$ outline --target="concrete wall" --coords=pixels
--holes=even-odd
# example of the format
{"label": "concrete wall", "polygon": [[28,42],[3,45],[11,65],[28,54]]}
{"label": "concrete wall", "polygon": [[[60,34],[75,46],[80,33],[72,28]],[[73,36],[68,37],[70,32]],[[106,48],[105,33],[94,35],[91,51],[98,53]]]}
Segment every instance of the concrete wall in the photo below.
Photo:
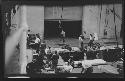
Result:
{"label": "concrete wall", "polygon": [[[96,32],[98,34],[99,38],[115,38],[115,25],[116,23],[117,31],[117,36],[120,37],[121,25],[122,21],[115,16],[116,18],[116,20],[114,24],[114,15],[109,9],[113,9],[113,4],[109,4],[110,5],[94,5],[78,6],[65,6],[64,5],[63,10],[62,12],[62,7],[45,7],[45,15],[45,19],[61,19],[61,14],[63,19],[76,20],[82,20],[83,27],[82,25],[83,31],[82,29],[83,33],[85,30],[86,32],[85,38],[89,38],[89,34],[91,33],[95,33]],[[116,4],[114,5],[116,13],[122,18],[122,5],[120,4]],[[109,10],[109,14],[106,14],[106,9],[108,9]],[[107,35],[104,35],[104,30],[107,31]],[[106,21],[108,22],[106,26],[106,24],[105,20]],[[102,10],[101,8],[102,6]],[[99,18],[101,17],[101,19]],[[101,16],[100,15],[101,13]]]}
{"label": "concrete wall", "polygon": [[[19,74],[20,72],[20,66],[19,61],[20,53],[19,49],[15,48],[14,53],[11,57],[11,58],[8,64],[9,64],[8,67],[5,68],[5,74]],[[16,13],[14,14],[12,9],[11,11],[11,25],[10,30],[11,28],[10,35],[14,33],[19,27],[20,19],[20,15],[19,8],[17,11],[17,6],[14,8],[16,9]],[[12,41],[12,43],[13,43],[13,42]]]}
{"label": "concrete wall", "polygon": [[27,6],[27,18],[28,26],[30,27],[31,31],[31,33],[35,34],[40,33],[40,34],[43,33],[44,29],[44,7],[42,6]]}
{"label": "concrete wall", "polygon": [[[78,20],[82,20],[83,26],[83,31],[86,31],[87,34],[84,36],[87,38],[89,38],[89,34],[92,33],[96,32],[99,36],[99,38],[115,38],[115,29],[114,18],[114,14],[110,13],[112,12],[110,10],[108,15],[106,15],[106,8],[111,9],[113,9],[113,5],[111,4],[109,5],[102,5],[102,11],[101,9],[101,5],[95,5],[81,6],[69,6],[63,7],[63,13],[61,7],[57,7],[53,6],[51,7],[47,7],[43,8],[42,6],[28,6],[27,9],[27,18],[28,24],[33,34],[34,33],[44,33],[44,19],[60,19],[61,17],[61,13],[63,19]],[[121,25],[122,21],[116,17],[116,21],[117,33],[118,37],[120,37]],[[117,14],[122,18],[122,5],[120,4],[115,4],[115,9]],[[19,16],[18,18],[19,13],[17,12],[12,18],[12,25],[16,23],[18,28],[18,22]],[[105,30],[107,31],[107,35],[105,37],[104,33],[104,29]],[[109,21],[108,22],[107,27],[106,26],[105,20]],[[101,20],[100,17],[100,12],[101,14]]]}
{"label": "concrete wall", "polygon": [[10,30],[11,28],[10,34],[14,33],[19,27],[20,19],[20,14],[19,9],[17,4],[15,7],[16,13],[14,15],[13,10],[12,8],[11,13],[11,25]]}
{"label": "concrete wall", "polygon": [[[103,8],[102,11],[102,17],[100,25],[101,25],[101,29],[100,27],[101,31],[100,29],[101,33],[100,31],[101,37],[104,37],[104,29],[108,30],[107,31],[107,35],[106,38],[115,38],[115,25],[116,23],[117,35],[119,37],[120,37],[121,25],[122,21],[120,19],[119,20],[117,16],[115,16],[116,19],[114,24],[114,14],[110,11],[109,10],[109,15],[106,16],[106,8],[111,9],[113,9],[113,5],[103,5],[102,8]],[[116,13],[122,18],[122,5],[118,4],[116,5],[114,5]],[[105,19],[106,18],[108,22],[107,27],[104,26],[106,26]]]}
{"label": "concrete wall", "polygon": [[[102,11],[101,9],[101,5],[95,5],[81,6],[69,6],[63,7],[63,13],[62,11],[62,7],[58,7],[52,6],[54,7],[48,7],[42,8],[42,6],[28,6],[27,9],[27,16],[28,24],[33,34],[34,33],[39,33],[43,32],[44,28],[44,19],[60,19],[61,17],[61,13],[63,19],[78,20],[82,20],[83,22],[83,31],[87,31],[85,32],[87,33],[85,37],[88,38],[90,33],[92,33],[97,32],[100,38],[115,38],[115,28],[114,19],[114,15],[110,10],[108,15],[106,15],[106,8],[111,9],[113,9],[113,5],[111,4],[109,5],[102,5]],[[12,25],[16,25],[18,28],[19,18],[19,13],[17,10],[17,12],[14,16],[13,15],[11,20]],[[122,21],[117,17],[116,16],[116,21],[117,33],[118,37],[120,37],[121,25]],[[120,4],[115,4],[115,10],[118,15],[122,18],[122,5]],[[104,34],[104,28],[107,32],[107,34],[105,37]],[[106,26],[105,20],[109,21],[108,22],[107,27]],[[100,17],[100,12],[101,14],[101,20]],[[15,30],[14,28],[11,30]]]}
{"label": "concrete wall", "polygon": [[61,15],[62,15],[62,19],[66,19],[75,20],[82,20],[82,6],[63,6],[63,11],[61,6],[55,7],[57,6],[53,6],[51,7],[45,7],[45,11],[44,9],[45,13],[45,19],[61,19]]}
{"label": "concrete wall", "polygon": [[98,6],[84,6],[83,9],[83,18],[82,16],[83,20],[82,22],[83,24],[82,23],[83,31],[87,32],[86,33],[85,38],[89,38],[89,34],[91,33],[98,32]]}
{"label": "concrete wall", "polygon": [[[96,32],[98,34],[99,38],[115,38],[115,25],[116,23],[117,35],[119,37],[120,37],[121,25],[122,21],[117,17],[115,15],[116,19],[115,24],[114,21],[114,15],[109,9],[109,13],[110,14],[106,15],[106,8],[111,9],[113,9],[113,4],[109,4],[111,5],[102,5],[102,11],[101,9],[101,5],[85,6],[83,8],[83,15],[82,19],[83,17],[83,23],[82,21],[83,25],[83,31],[86,31],[87,34],[84,36],[87,38],[89,38],[89,34],[92,33]],[[122,18],[122,5],[120,4],[116,4],[114,5],[116,13]],[[107,32],[107,35],[104,35],[104,30],[108,31]],[[105,19],[106,20],[108,21],[108,24],[106,25]],[[101,20],[100,17],[100,12],[101,14]]]}

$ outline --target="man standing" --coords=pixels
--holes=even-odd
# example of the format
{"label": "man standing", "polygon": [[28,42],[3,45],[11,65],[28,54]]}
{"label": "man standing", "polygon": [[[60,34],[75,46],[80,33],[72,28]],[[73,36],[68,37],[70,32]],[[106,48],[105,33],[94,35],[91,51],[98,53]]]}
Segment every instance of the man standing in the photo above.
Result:
{"label": "man standing", "polygon": [[28,30],[27,35],[27,48],[31,47],[29,46],[30,42],[30,30]]}
{"label": "man standing", "polygon": [[65,42],[65,38],[64,40],[65,36],[65,33],[62,29],[61,35],[62,41],[63,39],[63,45]]}
{"label": "man standing", "polygon": [[79,36],[80,45],[80,49],[83,50],[83,42],[84,36],[82,35]]}
{"label": "man standing", "polygon": [[61,37],[62,37],[60,33],[61,33],[62,29],[62,24],[60,20],[59,21],[59,26],[58,27],[59,37],[61,41]]}
{"label": "man standing", "polygon": [[36,35],[35,44],[36,48],[36,52],[39,53],[39,49],[40,45],[39,47],[40,43],[40,40],[38,35]]}
{"label": "man standing", "polygon": [[90,35],[90,40],[88,44],[88,46],[92,47],[93,45],[94,37],[91,33]]}

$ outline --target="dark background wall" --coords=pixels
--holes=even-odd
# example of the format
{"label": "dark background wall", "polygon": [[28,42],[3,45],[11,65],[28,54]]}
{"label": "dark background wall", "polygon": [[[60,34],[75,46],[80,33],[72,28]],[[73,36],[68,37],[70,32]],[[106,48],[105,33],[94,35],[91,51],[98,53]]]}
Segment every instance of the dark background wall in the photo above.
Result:
{"label": "dark background wall", "polygon": [[[60,6],[44,6],[44,19],[66,19],[78,20],[82,20],[82,12],[83,6],[62,6],[64,7]],[[61,17],[62,15],[62,18]]]}
{"label": "dark background wall", "polygon": [[[65,30],[66,37],[77,37],[81,34],[82,26],[82,21],[62,21],[62,25],[64,32]],[[59,35],[61,31],[59,31],[59,26],[58,21],[44,21],[44,25],[45,27],[44,32],[45,30],[44,34],[45,38],[50,37],[59,37]]]}
{"label": "dark background wall", "polygon": [[[115,35],[115,26],[116,24],[116,31],[117,29],[116,33],[118,38],[120,38],[121,26],[122,22],[119,18],[119,17],[122,18],[122,4],[105,4],[103,5],[94,5],[72,6],[62,6],[64,7],[58,6],[50,6],[52,7],[45,6],[44,9],[44,17],[45,21],[47,18],[48,20],[55,19],[66,19],[74,21],[82,21],[82,24],[83,32],[85,31],[86,33],[85,38],[89,38],[89,34],[93,33],[97,33],[98,37],[101,38],[113,38],[117,37]],[[114,22],[114,13],[112,13],[113,7],[115,8],[115,13],[120,17],[115,16],[115,24]],[[106,32],[107,32],[107,34],[103,34]],[[107,22],[109,23],[106,23]]]}

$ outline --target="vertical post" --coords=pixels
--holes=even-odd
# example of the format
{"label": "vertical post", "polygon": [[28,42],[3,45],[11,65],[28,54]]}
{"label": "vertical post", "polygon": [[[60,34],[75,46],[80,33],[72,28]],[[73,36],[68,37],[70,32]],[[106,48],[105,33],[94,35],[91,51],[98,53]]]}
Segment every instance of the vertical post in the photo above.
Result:
{"label": "vertical post", "polygon": [[85,9],[83,5],[82,16],[82,25],[81,34],[83,35],[85,30],[84,29],[84,9]]}
{"label": "vertical post", "polygon": [[99,25],[99,31],[98,36],[100,37],[101,36],[100,33],[101,35],[100,31],[101,19],[102,14],[101,16],[102,12],[102,4],[99,6],[101,7],[100,14]]}
{"label": "vertical post", "polygon": [[41,40],[44,40],[44,6],[41,6],[41,10],[42,14],[40,15],[42,16],[41,19],[42,17],[41,22],[42,28],[41,29],[41,33],[40,37],[41,35]]}
{"label": "vertical post", "polygon": [[118,41],[117,37],[117,33],[116,29],[117,31],[116,27],[115,16],[115,7],[113,3],[113,6],[114,18],[115,30],[115,34],[117,45],[118,48]]}
{"label": "vertical post", "polygon": [[[26,31],[23,31],[22,36],[21,34],[20,48],[20,69],[21,67],[20,72],[22,74],[26,74],[26,69],[27,61],[26,48],[26,42],[27,44],[26,35]],[[21,18],[20,23],[20,27],[29,26],[27,25],[26,14],[26,6],[22,5],[20,9],[20,20]]]}

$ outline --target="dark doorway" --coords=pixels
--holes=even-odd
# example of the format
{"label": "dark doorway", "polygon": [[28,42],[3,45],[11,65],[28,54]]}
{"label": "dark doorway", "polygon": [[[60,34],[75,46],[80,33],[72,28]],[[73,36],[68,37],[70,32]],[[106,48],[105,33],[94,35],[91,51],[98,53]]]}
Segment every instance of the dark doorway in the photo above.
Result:
{"label": "dark doorway", "polygon": [[63,21],[63,24],[64,28],[63,26],[65,33],[66,31],[66,37],[77,38],[79,38],[77,37],[81,34],[82,28],[82,21]]}
{"label": "dark doorway", "polygon": [[58,21],[44,21],[44,36],[45,38],[52,37],[58,37],[58,32],[57,34],[58,30],[57,31],[58,27]]}
{"label": "dark doorway", "polygon": [[[65,31],[66,37],[73,38],[77,38],[75,37],[79,38],[77,37],[81,34],[82,26],[82,21],[61,21],[63,30]],[[45,38],[47,38],[50,37],[48,38],[53,37],[59,37],[61,30],[60,32],[59,26],[59,22],[57,21],[49,21],[45,20],[44,23],[45,28],[44,29],[45,32],[44,33]]]}

